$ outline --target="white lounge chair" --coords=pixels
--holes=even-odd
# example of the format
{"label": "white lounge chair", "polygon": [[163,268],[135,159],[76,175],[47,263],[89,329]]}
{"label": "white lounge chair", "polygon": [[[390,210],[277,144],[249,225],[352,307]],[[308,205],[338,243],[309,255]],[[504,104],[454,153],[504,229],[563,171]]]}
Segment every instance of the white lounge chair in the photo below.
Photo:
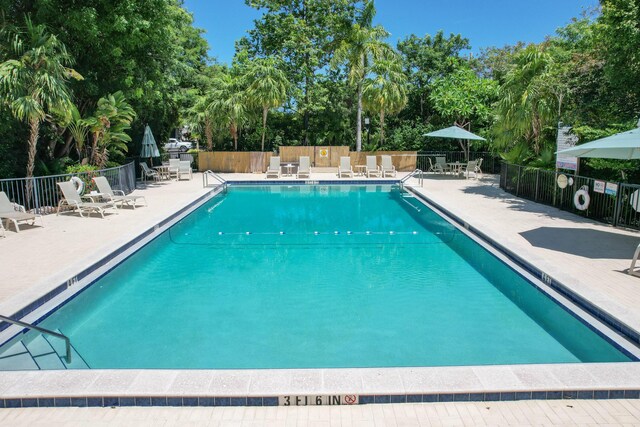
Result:
{"label": "white lounge chair", "polygon": [[133,195],[125,195],[124,191],[118,190],[113,190],[110,185],[106,177],[102,176],[92,178],[96,185],[99,193],[105,198],[113,202],[117,208],[117,203],[120,203],[121,207],[125,204],[132,206],[135,210],[137,200],[140,199],[144,202],[145,206],[148,206],[145,196]]}
{"label": "white lounge chair", "polygon": [[266,178],[274,177],[276,178],[280,178],[281,176],[280,157],[278,156],[274,156],[270,158],[270,163],[268,168],[266,172]]}
{"label": "white lounge chair", "polygon": [[381,169],[382,177],[391,176],[395,177],[396,175],[396,170],[394,165],[392,164],[392,160],[390,155],[382,155],[381,158]]}
{"label": "white lounge chair", "polygon": [[296,177],[300,178],[303,176],[307,178],[310,178],[310,160],[309,156],[300,156],[299,159],[299,165]]}
{"label": "white lounge chair", "polygon": [[372,176],[380,177],[381,175],[381,171],[378,165],[377,164],[377,160],[376,156],[366,156],[365,174],[369,178]]}
{"label": "white lounge chair", "polygon": [[463,172],[468,180],[469,178],[470,173],[473,173],[475,178],[477,179],[477,172],[476,170],[477,166],[477,162],[475,161],[469,161],[466,166],[463,166]]}
{"label": "white lounge chair", "polygon": [[431,172],[440,174],[444,174],[444,170],[442,164],[438,163],[433,163],[430,157],[427,157],[429,163],[429,167],[427,171],[427,172]]}
{"label": "white lounge chair", "polygon": [[476,160],[478,161],[477,162],[475,170],[477,176],[478,174],[483,175],[483,173],[481,169],[482,161],[483,163],[483,158],[480,158]]}
{"label": "white lounge chair", "polygon": [[78,194],[74,185],[71,181],[57,182],[57,184],[63,194],[63,198],[58,203],[57,215],[59,215],[62,206],[67,206],[73,209],[78,209],[81,217],[83,217],[83,211],[88,213],[88,217],[93,212],[98,212],[104,218],[104,209],[115,207],[113,202],[84,202],[79,194]]}
{"label": "white lounge chair", "polygon": [[[31,221],[31,225],[35,224],[36,215],[26,212],[23,206],[15,205],[10,201],[5,192],[0,192],[0,227],[5,228],[9,229],[8,223],[13,223],[16,232],[20,231],[18,223]],[[8,225],[3,227],[1,219]],[[17,206],[19,210],[15,210]]]}
{"label": "white lounge chair", "polygon": [[140,165],[142,172],[142,178],[145,180],[151,178],[157,181],[161,178],[159,173],[155,170],[149,168],[147,164],[141,161]]}
{"label": "white lounge chair", "polygon": [[175,179],[181,179],[179,178],[180,170],[180,159],[169,159],[168,174],[169,180],[173,177],[177,178]]}
{"label": "white lounge chair", "polygon": [[178,174],[178,180],[183,179],[183,176],[187,176],[188,175],[190,181],[192,178],[192,173],[191,162],[187,160],[183,161],[179,161]]}
{"label": "white lounge chair", "polygon": [[346,175],[352,178],[353,178],[354,175],[353,170],[351,165],[351,161],[349,156],[341,156],[340,159],[340,164],[338,170],[338,177],[341,179],[342,175]]}

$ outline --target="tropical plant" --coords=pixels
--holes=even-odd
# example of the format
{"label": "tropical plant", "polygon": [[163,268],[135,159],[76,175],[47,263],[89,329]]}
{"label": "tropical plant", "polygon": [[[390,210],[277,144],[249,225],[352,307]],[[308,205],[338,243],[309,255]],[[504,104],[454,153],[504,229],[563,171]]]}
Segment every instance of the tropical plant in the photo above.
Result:
{"label": "tropical plant", "polygon": [[94,114],[84,120],[91,136],[91,145],[89,157],[90,163],[101,168],[107,164],[110,155],[123,156],[128,150],[127,143],[131,141],[131,137],[125,132],[130,128],[131,122],[135,119],[136,114],[132,107],[128,104],[122,92],[118,91],[99,100]]}
{"label": "tropical plant", "polygon": [[407,103],[407,80],[399,61],[389,60],[379,60],[374,63],[371,70],[374,77],[367,77],[363,83],[363,104],[365,109],[379,114],[380,120],[380,145],[384,144],[384,126],[385,114],[397,114],[404,108]]}
{"label": "tropical plant", "polygon": [[267,117],[269,110],[281,106],[286,101],[289,83],[284,72],[280,69],[278,60],[272,57],[260,58],[249,62],[247,71],[244,77],[248,84],[247,95],[250,102],[262,108],[262,126],[261,151],[264,151]]}
{"label": "tropical plant", "polygon": [[242,78],[231,71],[220,72],[213,82],[213,89],[210,97],[212,100],[209,107],[217,122],[227,127],[234,142],[234,150],[238,150],[238,143],[239,129],[248,121],[247,99],[246,92],[242,86]]}
{"label": "tropical plant", "polygon": [[388,32],[381,26],[373,26],[373,19],[376,13],[373,0],[369,0],[365,4],[358,17],[351,27],[346,40],[342,41],[336,51],[332,60],[333,65],[346,64],[349,70],[348,75],[349,82],[357,87],[356,137],[356,150],[361,152],[362,142],[362,111],[363,83],[374,61],[393,59],[397,54],[383,39],[388,36]]}
{"label": "tropical plant", "polygon": [[53,110],[62,111],[72,103],[67,83],[70,78],[81,79],[80,75],[70,67],[73,63],[73,59],[68,53],[65,46],[55,35],[49,34],[43,25],[34,25],[29,17],[25,17],[24,28],[4,26],[0,33],[2,39],[4,62],[0,63],[0,98],[18,120],[27,122],[29,126],[28,151],[26,173],[27,178],[33,177],[37,146],[41,125]]}

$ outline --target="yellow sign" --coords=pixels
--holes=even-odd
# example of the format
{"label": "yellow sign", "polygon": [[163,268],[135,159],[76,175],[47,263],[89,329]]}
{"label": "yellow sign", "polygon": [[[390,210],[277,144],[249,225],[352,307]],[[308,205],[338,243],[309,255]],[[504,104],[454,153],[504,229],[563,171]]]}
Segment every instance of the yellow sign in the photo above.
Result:
{"label": "yellow sign", "polygon": [[325,148],[321,148],[319,151],[319,155],[324,158],[328,157],[329,151],[329,150]]}

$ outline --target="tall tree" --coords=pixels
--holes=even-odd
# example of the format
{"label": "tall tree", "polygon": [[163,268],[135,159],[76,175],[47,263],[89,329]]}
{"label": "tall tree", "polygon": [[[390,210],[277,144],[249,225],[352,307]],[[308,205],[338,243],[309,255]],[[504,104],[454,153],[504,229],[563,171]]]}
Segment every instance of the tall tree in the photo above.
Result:
{"label": "tall tree", "polygon": [[362,144],[362,108],[363,84],[373,62],[392,58],[397,55],[393,50],[383,39],[388,36],[388,32],[381,26],[373,26],[373,20],[376,13],[373,0],[369,0],[365,3],[363,8],[350,29],[347,39],[341,42],[332,60],[334,64],[346,64],[349,70],[349,82],[357,87],[356,141],[356,150],[361,152]]}
{"label": "tall tree", "polygon": [[402,110],[407,103],[407,79],[402,70],[401,63],[397,60],[381,60],[375,62],[371,69],[373,76],[366,78],[363,84],[363,103],[365,108],[371,111],[378,113],[380,118],[380,145],[384,144],[384,134],[385,114],[396,114]]}
{"label": "tall tree", "polygon": [[250,102],[262,108],[262,126],[261,151],[264,151],[266,130],[267,116],[270,109],[281,106],[287,98],[288,86],[289,86],[287,78],[283,71],[279,67],[279,62],[276,58],[270,57],[265,58],[260,58],[249,62],[247,71],[244,75],[248,85],[247,94]]}
{"label": "tall tree", "polygon": [[56,36],[49,34],[43,25],[34,25],[30,18],[26,17],[23,28],[4,27],[1,35],[6,50],[3,54],[4,62],[0,63],[0,96],[12,113],[18,120],[27,122],[29,126],[28,155],[26,177],[30,179],[33,175],[37,146],[41,124],[51,112],[63,110],[72,102],[67,83],[70,78],[81,79],[80,75],[70,67],[74,61],[64,45]]}
{"label": "tall tree", "polygon": [[222,72],[214,79],[213,84],[214,88],[211,93],[211,97],[212,101],[209,107],[217,121],[227,128],[229,131],[234,143],[234,150],[238,150],[239,129],[245,124],[248,119],[248,102],[245,89],[243,86],[243,80],[237,71],[231,70]]}

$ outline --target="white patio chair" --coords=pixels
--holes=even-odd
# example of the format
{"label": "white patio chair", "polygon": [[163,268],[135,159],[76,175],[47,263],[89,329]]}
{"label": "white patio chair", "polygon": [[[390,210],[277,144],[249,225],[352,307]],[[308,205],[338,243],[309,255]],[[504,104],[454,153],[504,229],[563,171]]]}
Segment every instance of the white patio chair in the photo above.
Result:
{"label": "white patio chair", "polygon": [[309,156],[300,156],[299,159],[299,165],[296,177],[300,178],[303,176],[307,178],[310,178],[310,160]]}
{"label": "white patio chair", "polygon": [[78,194],[74,185],[71,181],[57,182],[57,184],[63,194],[63,198],[59,201],[56,215],[59,215],[62,206],[67,206],[73,209],[78,209],[81,217],[83,217],[82,213],[87,212],[89,217],[92,212],[98,212],[104,219],[104,211],[108,208],[115,207],[113,202],[84,202],[79,194]]}
{"label": "white patio chair", "polygon": [[113,202],[117,208],[117,203],[120,203],[121,207],[125,204],[132,206],[135,210],[137,200],[140,199],[144,202],[145,206],[148,206],[145,196],[135,195],[127,195],[121,190],[113,190],[110,185],[106,177],[102,176],[98,176],[93,178],[99,192],[106,199]]}
{"label": "white patio chair", "polygon": [[351,165],[351,161],[349,156],[341,156],[340,159],[340,164],[338,170],[338,177],[341,179],[342,175],[346,175],[352,178],[354,177],[353,169]]}
{"label": "white patio chair", "polygon": [[382,155],[381,158],[381,171],[382,177],[391,176],[395,177],[396,175],[396,169],[394,165],[392,163],[392,159],[390,155]]}
{"label": "white patio chair", "polygon": [[5,192],[0,191],[0,228],[4,229],[2,222],[3,219],[6,224],[7,229],[9,223],[13,223],[16,233],[20,231],[18,223],[31,221],[31,225],[35,224],[36,215],[26,212],[23,206],[17,205],[18,210],[16,210],[16,206],[10,201]]}
{"label": "white patio chair", "polygon": [[467,179],[469,179],[470,175],[470,173],[473,173],[475,178],[477,179],[477,172],[476,170],[477,166],[477,162],[475,161],[469,161],[466,166],[463,166],[463,172]]}
{"label": "white patio chair", "polygon": [[155,170],[150,169],[146,163],[142,162],[141,161],[140,166],[142,170],[142,178],[145,180],[151,178],[157,181],[161,178],[159,173]]}
{"label": "white patio chair", "polygon": [[178,180],[184,179],[183,178],[183,176],[187,176],[188,174],[188,179],[191,180],[192,178],[192,173],[191,162],[187,160],[183,161],[179,161],[178,174]]}
{"label": "white patio chair", "polygon": [[181,163],[180,159],[169,159],[168,175],[170,180],[173,177],[177,178],[175,179],[180,179],[180,165]]}
{"label": "white patio chair", "polygon": [[378,165],[377,164],[377,160],[376,156],[366,156],[366,164],[365,173],[368,178],[372,176],[380,177],[381,175],[381,171]]}
{"label": "white patio chair", "polygon": [[281,176],[280,156],[272,156],[270,159],[270,163],[268,168],[266,172],[266,177],[267,179],[271,177],[280,178]]}
{"label": "white patio chair", "polygon": [[451,169],[448,164],[447,166],[446,157],[435,157],[435,167],[442,171],[443,174],[451,171]]}

